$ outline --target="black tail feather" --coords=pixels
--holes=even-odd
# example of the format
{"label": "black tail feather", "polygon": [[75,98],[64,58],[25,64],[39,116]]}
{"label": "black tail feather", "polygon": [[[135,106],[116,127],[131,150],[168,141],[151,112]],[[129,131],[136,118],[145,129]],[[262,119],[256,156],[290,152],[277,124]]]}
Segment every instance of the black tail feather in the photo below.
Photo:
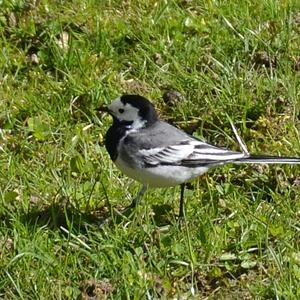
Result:
{"label": "black tail feather", "polygon": [[250,155],[249,157],[245,157],[238,159],[233,162],[238,163],[244,163],[271,164],[300,164],[300,157],[280,157],[276,156],[258,155]]}

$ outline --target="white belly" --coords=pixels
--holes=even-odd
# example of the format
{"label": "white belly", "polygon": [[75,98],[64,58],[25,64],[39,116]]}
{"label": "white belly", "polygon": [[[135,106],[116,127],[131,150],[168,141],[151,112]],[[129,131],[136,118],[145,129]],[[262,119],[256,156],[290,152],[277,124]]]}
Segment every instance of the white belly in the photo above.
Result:
{"label": "white belly", "polygon": [[125,174],[129,177],[134,179],[150,187],[165,187],[174,186],[183,183],[199,176],[206,172],[209,168],[205,167],[189,168],[181,166],[159,166],[159,168],[155,168],[131,169],[128,165],[118,158],[115,162],[116,166]]}

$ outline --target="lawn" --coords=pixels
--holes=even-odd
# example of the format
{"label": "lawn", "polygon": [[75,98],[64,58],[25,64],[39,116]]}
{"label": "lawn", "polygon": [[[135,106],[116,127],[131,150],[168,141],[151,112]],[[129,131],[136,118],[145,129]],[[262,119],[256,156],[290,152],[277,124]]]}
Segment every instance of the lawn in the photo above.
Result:
{"label": "lawn", "polygon": [[[135,212],[127,217],[117,218],[114,212],[127,206],[139,189],[139,185],[120,173],[110,160],[104,146],[105,133],[113,120],[107,115],[97,113],[96,109],[124,93],[140,94],[152,100],[162,118],[206,141],[235,150],[239,149],[230,125],[232,120],[251,153],[300,157],[300,4],[298,0],[208,1],[184,0],[180,1],[38,0],[0,0],[0,173],[0,299],[279,299],[300,299],[300,166],[229,165],[213,170],[191,183],[186,193],[186,222],[182,227],[177,224],[180,194],[179,187],[149,190]],[[113,214],[113,222],[99,227],[98,221]]]}

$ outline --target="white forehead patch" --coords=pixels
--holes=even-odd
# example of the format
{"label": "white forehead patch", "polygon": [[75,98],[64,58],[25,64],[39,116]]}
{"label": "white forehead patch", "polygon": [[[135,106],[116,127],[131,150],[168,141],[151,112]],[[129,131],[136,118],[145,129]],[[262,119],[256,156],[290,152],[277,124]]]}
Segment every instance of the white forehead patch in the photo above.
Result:
{"label": "white forehead patch", "polygon": [[145,121],[140,118],[139,113],[139,109],[135,107],[128,103],[124,105],[120,98],[121,97],[117,97],[109,106],[108,104],[108,108],[113,115],[120,121],[132,121],[133,123],[131,127],[134,129],[137,129],[142,127],[145,125]]}

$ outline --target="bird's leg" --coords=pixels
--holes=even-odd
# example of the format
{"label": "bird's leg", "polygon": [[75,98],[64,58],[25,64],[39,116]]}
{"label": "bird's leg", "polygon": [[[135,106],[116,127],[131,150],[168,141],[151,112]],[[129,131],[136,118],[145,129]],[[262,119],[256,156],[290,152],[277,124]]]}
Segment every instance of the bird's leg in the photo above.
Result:
{"label": "bird's leg", "polygon": [[[119,216],[120,216],[124,217],[127,212],[134,208],[138,206],[141,200],[147,189],[147,185],[143,185],[139,191],[137,195],[133,200],[131,204],[120,212],[120,211],[115,210],[115,213]],[[112,221],[112,216],[110,216],[98,222],[98,226],[101,226],[105,224],[110,224]]]}
{"label": "bird's leg", "polygon": [[181,187],[180,202],[179,217],[179,222],[181,222],[185,220],[185,212],[184,201],[184,197],[185,183],[183,183],[179,186]]}
{"label": "bird's leg", "polygon": [[142,186],[137,195],[133,200],[129,207],[134,208],[132,207],[137,207],[139,204],[141,200],[147,189],[147,186],[146,185],[142,185]]}

